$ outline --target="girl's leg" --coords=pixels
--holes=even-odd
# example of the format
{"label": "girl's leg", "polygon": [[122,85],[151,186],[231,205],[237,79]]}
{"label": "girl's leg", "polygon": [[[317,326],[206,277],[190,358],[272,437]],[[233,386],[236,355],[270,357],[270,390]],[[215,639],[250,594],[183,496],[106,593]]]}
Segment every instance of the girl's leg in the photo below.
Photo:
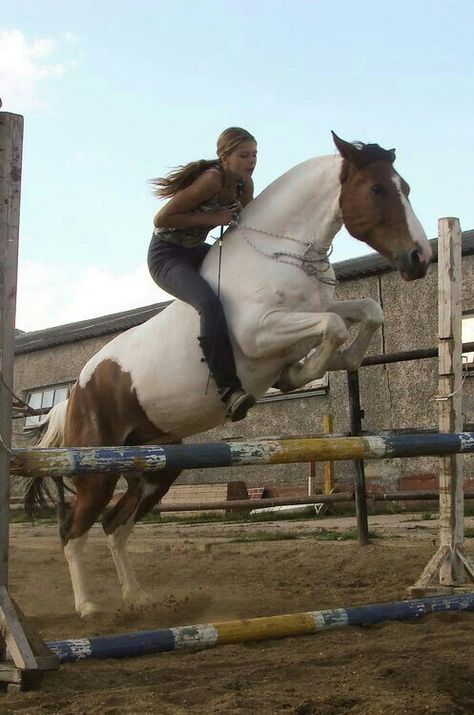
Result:
{"label": "girl's leg", "polygon": [[207,282],[198,274],[198,269],[208,248],[207,246],[198,246],[199,250],[165,246],[163,259],[154,261],[150,268],[154,280],[162,289],[193,306],[200,314],[201,334],[198,338],[200,345],[215,381],[222,399],[227,404],[230,418],[235,421],[245,416],[248,409],[255,404],[254,398],[243,391],[241,383],[236,373],[235,359],[230,341],[224,312],[219,299]]}

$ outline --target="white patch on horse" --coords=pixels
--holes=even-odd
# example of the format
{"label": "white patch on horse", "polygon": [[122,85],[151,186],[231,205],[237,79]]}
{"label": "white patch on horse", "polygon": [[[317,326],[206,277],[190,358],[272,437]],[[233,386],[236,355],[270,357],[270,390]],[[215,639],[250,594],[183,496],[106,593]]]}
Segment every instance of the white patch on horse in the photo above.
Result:
{"label": "white patch on horse", "polygon": [[432,257],[432,250],[425,232],[420,222],[414,212],[410,202],[402,191],[401,178],[398,174],[394,174],[393,180],[396,186],[405,213],[408,229],[412,238],[418,244],[420,251],[420,258],[424,263],[428,263]]}
{"label": "white patch on horse", "polygon": [[97,611],[97,607],[90,600],[87,592],[85,574],[82,558],[82,552],[87,541],[88,533],[76,539],[70,539],[64,548],[65,557],[68,563],[74,594],[75,606],[76,612],[82,617],[89,615]]}

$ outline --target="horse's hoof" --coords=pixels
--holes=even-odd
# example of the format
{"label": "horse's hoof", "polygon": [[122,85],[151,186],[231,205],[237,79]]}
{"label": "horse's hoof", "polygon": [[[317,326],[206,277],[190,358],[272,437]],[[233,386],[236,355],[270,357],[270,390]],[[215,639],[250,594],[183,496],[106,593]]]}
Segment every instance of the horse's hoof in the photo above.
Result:
{"label": "horse's hoof", "polygon": [[284,393],[293,391],[295,388],[295,386],[291,380],[288,369],[280,374],[277,384],[277,389]]}
{"label": "horse's hoof", "polygon": [[101,611],[100,607],[96,604],[92,602],[85,602],[79,606],[76,610],[79,616],[82,618],[94,615]]}

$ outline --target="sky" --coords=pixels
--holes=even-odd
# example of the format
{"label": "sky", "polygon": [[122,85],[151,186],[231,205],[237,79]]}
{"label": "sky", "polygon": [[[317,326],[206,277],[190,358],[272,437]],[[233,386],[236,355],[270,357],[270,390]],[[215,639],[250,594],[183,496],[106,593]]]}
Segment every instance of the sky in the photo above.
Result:
{"label": "sky", "polygon": [[[244,126],[258,139],[259,158],[254,177],[256,194],[292,166],[311,157],[334,153],[330,130],[345,139],[372,142],[397,150],[396,168],[412,186],[411,202],[430,239],[436,236],[438,217],[457,216],[464,230],[474,229],[474,202],[472,196],[474,89],[473,44],[474,4],[471,0],[398,0],[397,4],[370,0],[238,0],[36,0],[16,0],[3,6],[0,15],[0,93],[5,111],[23,114],[25,122],[17,311],[17,328],[30,331],[149,305],[170,298],[153,283],[145,265],[153,218],[161,204],[152,195],[148,179],[166,174],[172,167],[199,158],[214,158],[217,135],[227,126]],[[342,230],[334,241],[333,262],[365,254],[369,250]]]}

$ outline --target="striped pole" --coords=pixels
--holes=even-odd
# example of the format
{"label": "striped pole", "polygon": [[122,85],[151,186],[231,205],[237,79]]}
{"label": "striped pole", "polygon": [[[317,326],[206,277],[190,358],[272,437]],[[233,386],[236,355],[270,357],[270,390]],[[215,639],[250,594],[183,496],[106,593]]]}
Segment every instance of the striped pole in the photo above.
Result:
{"label": "striped pole", "polygon": [[319,631],[353,625],[366,625],[388,620],[415,619],[430,613],[453,611],[474,611],[474,592],[460,595],[446,596],[353,607],[325,610],[208,624],[203,624],[125,634],[49,642],[47,645],[59,659],[61,663],[74,662],[87,658],[119,658],[188,649],[203,649],[219,645],[313,634]]}
{"label": "striped pole", "polygon": [[22,476],[63,476],[84,473],[105,472],[156,472],[168,469],[187,469],[319,461],[372,459],[437,455],[474,452],[474,433],[460,433],[408,434],[401,435],[389,434],[372,436],[300,438],[273,440],[224,442],[193,444],[129,447],[106,447],[47,449],[29,449],[21,448],[13,450],[15,457],[13,473]]}

